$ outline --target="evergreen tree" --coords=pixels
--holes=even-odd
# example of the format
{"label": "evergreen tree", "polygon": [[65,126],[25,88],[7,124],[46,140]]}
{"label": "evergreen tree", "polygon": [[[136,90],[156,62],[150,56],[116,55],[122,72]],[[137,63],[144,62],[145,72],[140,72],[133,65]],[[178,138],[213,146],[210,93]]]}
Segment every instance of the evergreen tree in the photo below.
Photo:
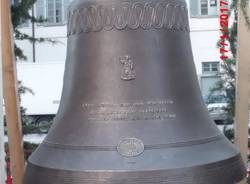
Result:
{"label": "evergreen tree", "polygon": [[[32,9],[37,0],[14,0],[14,2],[11,6],[11,14],[13,27],[14,37],[15,40],[27,40],[31,42],[37,42],[39,43],[47,41],[52,43],[56,43],[56,42],[50,39],[42,38],[35,38],[30,35],[20,32],[19,27],[28,22],[35,23],[43,23],[47,20],[42,17],[36,17],[32,15]],[[15,43],[15,54],[16,58],[21,60],[25,60],[27,59],[21,48],[19,48]]]}
{"label": "evergreen tree", "polygon": [[[21,32],[19,28],[24,24],[28,22],[34,23],[45,23],[46,21],[47,20],[42,17],[37,17],[33,16],[32,11],[32,9],[37,0],[14,0],[14,2],[11,6],[11,15],[13,28],[14,38],[16,40],[27,40],[31,42],[32,43],[36,42],[39,43],[45,42],[47,41],[52,43],[56,43],[56,42],[50,39],[40,38],[35,38],[30,35]],[[21,101],[21,95],[28,92],[29,93],[33,94],[33,91],[27,87],[23,86],[21,81],[18,81],[18,92],[20,103]],[[23,50],[15,44],[14,45],[14,51],[16,59],[21,60],[26,60],[27,58],[23,52]],[[20,108],[21,114],[22,122],[24,126],[27,124],[28,120],[26,114],[25,116],[26,109],[21,106]]]}

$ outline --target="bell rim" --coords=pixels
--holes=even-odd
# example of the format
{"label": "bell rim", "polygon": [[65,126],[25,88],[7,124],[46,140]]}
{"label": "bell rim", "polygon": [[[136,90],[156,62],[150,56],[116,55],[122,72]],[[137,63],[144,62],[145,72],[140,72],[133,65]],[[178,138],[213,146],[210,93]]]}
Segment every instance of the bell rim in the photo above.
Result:
{"label": "bell rim", "polygon": [[216,184],[222,182],[229,184],[228,182],[238,182],[246,176],[246,168],[244,167],[242,159],[240,154],[238,154],[231,158],[218,162],[205,165],[196,166],[187,168],[182,168],[163,170],[130,171],[104,170],[100,171],[96,170],[87,171],[61,170],[51,168],[47,168],[36,165],[30,162],[28,162],[26,169],[26,173],[24,181],[24,184],[31,184],[29,173],[35,178],[42,177],[46,177],[48,181],[53,180],[52,184],[63,183],[65,182],[63,180],[67,181],[71,181],[72,184],[89,183],[115,183],[127,180],[126,181],[126,184],[134,183],[135,179],[137,182],[135,183],[161,183],[163,182],[167,184],[185,184],[189,183],[196,184]]}

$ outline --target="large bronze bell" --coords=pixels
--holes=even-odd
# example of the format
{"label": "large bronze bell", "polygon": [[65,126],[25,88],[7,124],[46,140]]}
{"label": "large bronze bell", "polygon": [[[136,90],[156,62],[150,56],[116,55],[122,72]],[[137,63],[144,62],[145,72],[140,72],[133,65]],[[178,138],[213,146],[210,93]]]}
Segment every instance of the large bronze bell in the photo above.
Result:
{"label": "large bronze bell", "polygon": [[58,113],[51,129],[45,140],[30,158],[26,170],[24,184],[234,184],[242,179],[245,175],[245,168],[239,153],[229,141],[224,137],[211,120],[202,99],[197,80],[190,43],[187,6],[184,0],[74,0],[69,9],[67,57],[62,98]]}

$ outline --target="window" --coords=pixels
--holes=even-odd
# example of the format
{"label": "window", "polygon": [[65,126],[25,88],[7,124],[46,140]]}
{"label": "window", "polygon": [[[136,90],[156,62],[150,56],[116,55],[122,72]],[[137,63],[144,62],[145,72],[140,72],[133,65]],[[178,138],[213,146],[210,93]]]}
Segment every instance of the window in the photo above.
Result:
{"label": "window", "polygon": [[217,63],[212,63],[211,66],[211,71],[214,72],[218,72],[219,64]]}
{"label": "window", "polygon": [[219,62],[203,62],[202,65],[202,72],[206,74],[207,73],[218,73],[219,71]]}
{"label": "window", "polygon": [[190,4],[190,12],[191,16],[195,17],[218,16],[219,14],[219,10],[218,1],[220,0],[189,0]]}
{"label": "window", "polygon": [[67,10],[70,0],[37,0],[36,7],[36,16],[39,17],[37,18],[42,17],[48,20],[47,21],[45,24],[49,24],[47,25],[53,24],[51,25],[58,24],[62,24],[66,23],[67,17]]}
{"label": "window", "polygon": [[56,0],[55,3],[55,11],[54,9],[55,14],[54,17],[55,15],[55,20],[53,20],[57,23],[63,22],[62,21],[63,13],[62,8],[62,4],[63,4],[61,0]]}
{"label": "window", "polygon": [[45,7],[44,0],[37,0],[36,5],[36,17],[39,18],[45,18]]}
{"label": "window", "polygon": [[201,11],[201,15],[208,15],[208,4],[207,0],[202,0],[200,1],[201,5],[200,3]]}
{"label": "window", "polygon": [[217,6],[217,0],[210,0],[210,5],[211,7],[216,6]]}
{"label": "window", "polygon": [[[56,22],[56,16],[56,11],[59,11],[55,9],[55,1],[57,0],[47,0],[47,21],[50,23],[58,23],[60,22]],[[59,15],[57,15],[57,16],[61,16]]]}

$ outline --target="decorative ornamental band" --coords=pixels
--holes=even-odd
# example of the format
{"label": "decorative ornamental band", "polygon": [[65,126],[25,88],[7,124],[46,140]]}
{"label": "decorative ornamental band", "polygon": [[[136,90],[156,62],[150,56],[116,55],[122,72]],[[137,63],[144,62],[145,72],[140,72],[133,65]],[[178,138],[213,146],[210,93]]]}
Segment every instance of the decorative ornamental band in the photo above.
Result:
{"label": "decorative ornamental band", "polygon": [[150,29],[163,29],[172,30],[189,31],[188,14],[186,5],[182,3],[164,2],[155,1],[153,2],[125,2],[118,4],[99,4],[91,5],[73,10],[69,11],[68,20],[68,35],[72,35],[91,32],[96,32],[104,30],[109,31],[113,29],[122,30],[127,28],[132,29],[139,29],[139,28],[147,30]]}
{"label": "decorative ornamental band", "polygon": [[[204,144],[206,143],[218,141],[224,138],[225,137],[221,134],[219,134],[214,136],[196,140],[185,141],[179,142],[175,142],[163,144],[148,145],[144,145],[144,149],[146,150],[161,149],[173,148],[178,147],[184,147],[196,145]],[[59,143],[55,143],[48,141],[43,141],[42,145],[53,148],[54,149],[76,150],[96,151],[117,151],[117,145],[111,146],[94,146],[74,145],[67,145]],[[138,141],[137,139],[136,143]],[[140,143],[138,144],[143,144],[141,143]]]}

